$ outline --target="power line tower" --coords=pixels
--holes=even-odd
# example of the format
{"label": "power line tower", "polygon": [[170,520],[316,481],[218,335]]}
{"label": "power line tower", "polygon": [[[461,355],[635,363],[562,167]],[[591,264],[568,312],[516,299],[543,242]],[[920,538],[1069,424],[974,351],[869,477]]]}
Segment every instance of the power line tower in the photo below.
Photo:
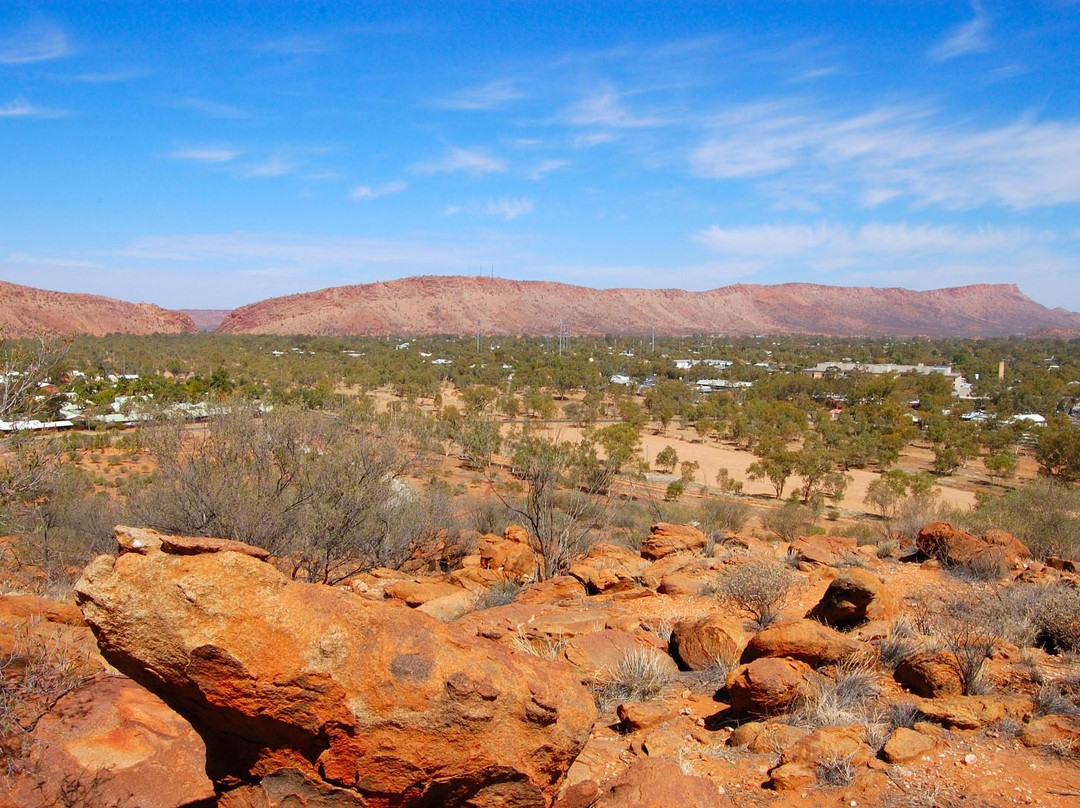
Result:
{"label": "power line tower", "polygon": [[568,333],[564,319],[560,319],[558,336],[559,340],[558,345],[558,354],[561,358],[563,354],[564,348],[567,347],[568,339]]}

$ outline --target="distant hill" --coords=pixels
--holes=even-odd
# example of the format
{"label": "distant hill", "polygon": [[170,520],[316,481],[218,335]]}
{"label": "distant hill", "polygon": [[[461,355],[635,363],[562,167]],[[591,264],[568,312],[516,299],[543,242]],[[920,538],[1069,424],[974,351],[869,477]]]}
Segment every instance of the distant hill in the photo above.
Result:
{"label": "distant hill", "polygon": [[213,331],[218,328],[227,315],[232,311],[229,309],[178,309],[179,312],[190,317],[199,331]]}
{"label": "distant hill", "polygon": [[563,320],[571,334],[643,334],[655,327],[657,334],[723,333],[727,334],[802,333],[841,335],[1005,336],[1080,329],[1080,315],[1061,309],[1049,309],[1023,295],[1017,286],[984,284],[928,291],[914,291],[897,288],[838,287],[796,283],[766,286],[739,284],[701,292],[666,289],[597,289],[547,282],[452,276],[425,276],[361,285],[338,287],[257,302],[232,311],[217,330],[224,333],[336,335],[433,334],[554,334]]}
{"label": "distant hill", "polygon": [[50,291],[0,281],[0,334],[4,337],[27,337],[44,331],[66,335],[81,334],[99,336],[111,333],[139,334],[195,332],[195,323],[185,314],[144,303],[132,303],[101,296]]}

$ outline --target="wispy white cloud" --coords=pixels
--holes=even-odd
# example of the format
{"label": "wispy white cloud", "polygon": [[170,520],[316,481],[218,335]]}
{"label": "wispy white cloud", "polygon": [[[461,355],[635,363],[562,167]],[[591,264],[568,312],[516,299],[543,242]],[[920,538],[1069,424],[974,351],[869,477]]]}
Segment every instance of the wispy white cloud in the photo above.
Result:
{"label": "wispy white cloud", "polygon": [[794,101],[761,103],[726,111],[712,120],[710,136],[691,154],[691,169],[698,175],[720,179],[774,179],[802,187],[817,183],[861,197],[870,189],[888,188],[915,201],[951,209],[964,209],[992,203],[1018,209],[1080,201],[1080,122],[1042,122],[1029,118],[994,128],[962,128],[953,123],[942,123],[935,109],[888,107],[848,116],[825,113]]}
{"label": "wispy white cloud", "polygon": [[171,159],[209,163],[224,163],[232,161],[243,154],[243,150],[226,146],[216,145],[206,145],[179,149],[169,154]]}
{"label": "wispy white cloud", "polygon": [[436,106],[443,108],[467,111],[478,110],[491,110],[526,97],[524,92],[519,89],[515,82],[508,80],[496,80],[474,87],[466,88],[455,92],[436,102]]}
{"label": "wispy white cloud", "polygon": [[808,82],[835,75],[841,71],[838,66],[828,66],[825,67],[809,69],[799,73],[791,79],[795,82]]}
{"label": "wispy white cloud", "polygon": [[373,186],[369,185],[363,185],[357,186],[350,191],[349,198],[355,200],[369,200],[401,192],[407,189],[408,183],[401,181],[392,181]]}
{"label": "wispy white cloud", "polygon": [[570,165],[570,161],[562,159],[552,159],[544,159],[539,162],[528,171],[526,177],[531,180],[537,180],[541,179],[547,174],[558,170]]}
{"label": "wispy white cloud", "polygon": [[301,165],[291,157],[283,153],[276,153],[258,162],[243,166],[238,170],[241,176],[249,178],[267,178],[284,176],[296,173],[301,169]]}
{"label": "wispy white cloud", "polygon": [[140,78],[146,75],[143,71],[133,70],[127,71],[120,71],[76,74],[69,77],[72,81],[91,84],[116,83]]}
{"label": "wispy white cloud", "polygon": [[43,107],[33,104],[23,97],[18,97],[5,105],[0,105],[0,117],[42,118],[46,119],[67,117],[70,113],[65,110]]}
{"label": "wispy white cloud", "polygon": [[[1026,289],[1040,294],[1044,300],[1053,300],[1054,278],[1076,272],[1069,245],[1054,233],[1018,227],[968,227],[875,222],[857,226],[822,221],[807,225],[767,225],[727,228],[716,226],[697,231],[692,239],[719,257],[721,263],[740,265],[770,281],[799,279],[833,283],[877,286],[892,285],[924,289],[975,283],[1022,281]],[[1024,276],[1017,275],[1017,267],[1028,268]]]}
{"label": "wispy white cloud", "polygon": [[229,119],[246,119],[252,117],[251,113],[237,106],[200,98],[188,98],[177,100],[174,105],[181,109],[185,109],[199,112],[214,118]]}
{"label": "wispy white cloud", "polygon": [[857,227],[820,222],[812,225],[767,225],[726,228],[713,226],[694,233],[694,239],[712,251],[726,255],[766,257],[819,255],[833,258],[860,255],[927,255],[989,253],[1019,249],[1050,238],[1023,228],[995,228],[962,229],[954,226],[871,223]]}
{"label": "wispy white cloud", "polygon": [[612,142],[616,139],[616,135],[610,132],[590,132],[574,136],[573,145],[577,148],[587,148]]}
{"label": "wispy white cloud", "polygon": [[53,24],[39,21],[26,25],[12,33],[0,35],[0,64],[28,64],[60,58],[70,53],[68,38],[63,30]]}
{"label": "wispy white cloud", "polygon": [[957,26],[942,40],[933,47],[930,52],[931,59],[937,62],[943,62],[962,55],[985,51],[990,48],[989,32],[990,28],[990,20],[980,3],[972,3],[973,19]]}
{"label": "wispy white cloud", "polygon": [[53,267],[69,269],[88,269],[99,268],[105,266],[99,262],[80,259],[75,259],[44,255],[37,255],[24,252],[11,252],[5,259],[6,263],[48,267]]}
{"label": "wispy white cloud", "polygon": [[612,86],[606,85],[599,90],[585,97],[568,108],[562,116],[567,123],[577,126],[592,127],[606,127],[616,129],[629,129],[650,128],[665,125],[665,120],[651,115],[636,115],[628,110],[622,100],[625,95],[618,93]]}
{"label": "wispy white cloud", "polygon": [[507,170],[506,162],[502,159],[491,155],[482,149],[468,149],[456,147],[450,147],[442,157],[432,161],[415,164],[410,169],[416,173],[425,174],[460,172],[477,175],[502,172]]}
{"label": "wispy white cloud", "polygon": [[274,232],[234,232],[226,233],[143,237],[114,252],[114,256],[142,261],[182,262],[202,265],[221,262],[231,267],[261,268],[274,267],[297,267],[309,272],[329,268],[355,268],[371,265],[401,266],[421,268],[449,267],[462,262],[474,264],[483,252],[491,252],[490,248],[442,242],[428,242],[350,237],[326,237]]}
{"label": "wispy white cloud", "polygon": [[499,216],[505,221],[511,221],[534,210],[534,201],[525,197],[504,197],[487,201],[486,212],[491,215]]}

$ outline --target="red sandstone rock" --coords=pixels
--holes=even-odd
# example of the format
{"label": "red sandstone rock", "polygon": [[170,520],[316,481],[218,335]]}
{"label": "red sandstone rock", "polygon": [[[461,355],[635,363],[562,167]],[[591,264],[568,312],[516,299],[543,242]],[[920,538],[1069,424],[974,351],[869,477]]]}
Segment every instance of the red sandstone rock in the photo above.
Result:
{"label": "red sandstone rock", "polygon": [[1030,550],[1018,539],[1004,531],[992,529],[981,537],[953,527],[947,522],[935,522],[925,525],[919,532],[916,543],[919,550],[945,564],[952,565],[976,563],[981,559],[1007,567],[1015,567],[1024,559],[1031,557]]}
{"label": "red sandstone rock", "polygon": [[739,658],[747,642],[747,637],[739,620],[719,613],[712,613],[704,618],[679,621],[674,625],[671,638],[671,647],[676,657],[688,670],[701,671],[720,663],[730,664]]}
{"label": "red sandstone rock", "polygon": [[642,542],[641,555],[645,559],[655,560],[679,553],[701,552],[704,548],[707,542],[705,535],[699,530],[689,525],[679,525],[661,522],[652,526],[650,533]]}
{"label": "red sandstone rock", "polygon": [[539,559],[531,548],[527,531],[519,526],[512,525],[506,528],[502,537],[489,534],[481,537],[477,550],[482,568],[502,572],[505,576],[518,581],[534,578],[539,567]]}
{"label": "red sandstone rock", "polygon": [[782,712],[807,692],[812,669],[806,663],[790,659],[762,658],[740,666],[728,675],[726,684],[732,709],[753,715],[766,716]]}
{"label": "red sandstone rock", "polygon": [[77,597],[106,657],[191,721],[206,741],[213,780],[226,791],[241,782],[271,784],[295,771],[316,790],[333,787],[363,798],[366,808],[420,805],[541,805],[552,801],[564,774],[585,742],[596,712],[590,696],[567,666],[531,657],[461,632],[392,601],[372,602],[334,588],[289,581],[271,566],[234,551],[183,557],[158,552],[97,558],[77,584]]}
{"label": "red sandstone rock", "polygon": [[60,790],[77,782],[82,790],[91,794],[95,805],[133,805],[174,808],[213,798],[215,792],[206,774],[206,752],[204,743],[188,723],[154,695],[126,677],[112,676],[97,680],[64,696],[39,722],[31,737],[30,773],[21,779],[14,791],[19,804],[25,808],[60,805]]}
{"label": "red sandstone rock", "polygon": [[602,786],[600,797],[592,804],[592,808],[646,808],[708,806],[719,808],[730,805],[730,801],[719,793],[715,785],[705,778],[684,774],[675,759],[646,757],[638,759],[621,775],[613,781]]}
{"label": "red sandstone rock", "polygon": [[869,571],[858,568],[845,571],[831,582],[820,602],[808,613],[807,617],[841,629],[847,629],[869,621],[890,620],[895,616],[897,607],[896,599],[882,580]]}
{"label": "red sandstone rock", "polygon": [[813,667],[834,664],[859,652],[863,645],[816,621],[803,619],[774,624],[755,635],[748,643],[741,657],[745,663],[764,657],[786,657],[805,662]]}
{"label": "red sandstone rock", "polygon": [[894,671],[894,679],[914,694],[928,698],[933,698],[945,695],[958,695],[962,693],[963,687],[959,669],[955,657],[951,653],[944,651],[922,651],[907,656],[900,660]]}

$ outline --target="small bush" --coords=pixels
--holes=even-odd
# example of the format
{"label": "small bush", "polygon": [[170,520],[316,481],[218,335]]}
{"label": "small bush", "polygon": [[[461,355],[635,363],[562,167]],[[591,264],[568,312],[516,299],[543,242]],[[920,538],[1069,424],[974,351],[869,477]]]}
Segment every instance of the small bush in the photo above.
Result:
{"label": "small bush", "polygon": [[789,542],[803,535],[807,534],[814,525],[817,515],[814,509],[794,501],[788,501],[781,508],[772,510],[761,519],[765,528],[773,532],[783,540]]}
{"label": "small bush", "polygon": [[476,608],[481,610],[506,605],[514,601],[524,588],[522,584],[514,580],[506,579],[492,583],[477,599]]}
{"label": "small bush", "polygon": [[26,734],[32,730],[41,716],[53,707],[62,696],[90,680],[92,672],[88,655],[61,635],[44,638],[33,636],[33,622],[17,628],[10,653],[0,657],[0,766],[9,754],[19,754]]}
{"label": "small bush", "polygon": [[885,720],[894,728],[911,728],[924,717],[915,703],[906,701],[897,701],[889,704],[884,713]]}
{"label": "small bush", "polygon": [[876,671],[873,666],[864,661],[849,661],[837,665],[832,678],[820,677],[814,680],[806,694],[798,702],[790,717],[791,723],[813,729],[828,726],[840,726],[865,722],[870,718],[869,709],[881,692]]}
{"label": "small bush", "polygon": [[852,763],[853,755],[827,758],[819,761],[816,766],[816,774],[819,782],[831,786],[842,786],[850,784],[855,777],[856,771]]}
{"label": "small bush", "polygon": [[706,499],[701,503],[697,520],[706,536],[727,533],[739,533],[744,527],[750,516],[750,506],[736,499],[727,497],[711,497]]}
{"label": "small bush", "polygon": [[1053,653],[1070,653],[1080,651],[1080,591],[1064,584],[1046,588],[1044,598],[1038,606],[1035,618],[1038,632],[1037,641]]}
{"label": "small bush", "polygon": [[601,710],[605,710],[617,703],[646,701],[657,697],[671,681],[670,668],[661,652],[650,649],[635,649],[625,653],[615,666],[602,672],[594,684],[597,703]]}
{"label": "small bush", "polygon": [[1075,699],[1067,696],[1056,683],[1044,683],[1037,692],[1035,699],[1035,711],[1037,715],[1080,715],[1080,706]]}
{"label": "small bush", "polygon": [[714,585],[714,592],[721,603],[741,609],[750,615],[756,627],[763,628],[775,622],[791,590],[802,578],[778,561],[752,560],[720,573]]}
{"label": "small bush", "polygon": [[547,637],[529,638],[519,627],[511,636],[510,647],[519,652],[546,659],[554,659],[558,658],[568,642],[562,637]]}
{"label": "small bush", "polygon": [[894,670],[901,660],[913,653],[918,647],[918,642],[910,637],[899,634],[894,631],[878,642],[878,649],[881,663],[890,670]]}

